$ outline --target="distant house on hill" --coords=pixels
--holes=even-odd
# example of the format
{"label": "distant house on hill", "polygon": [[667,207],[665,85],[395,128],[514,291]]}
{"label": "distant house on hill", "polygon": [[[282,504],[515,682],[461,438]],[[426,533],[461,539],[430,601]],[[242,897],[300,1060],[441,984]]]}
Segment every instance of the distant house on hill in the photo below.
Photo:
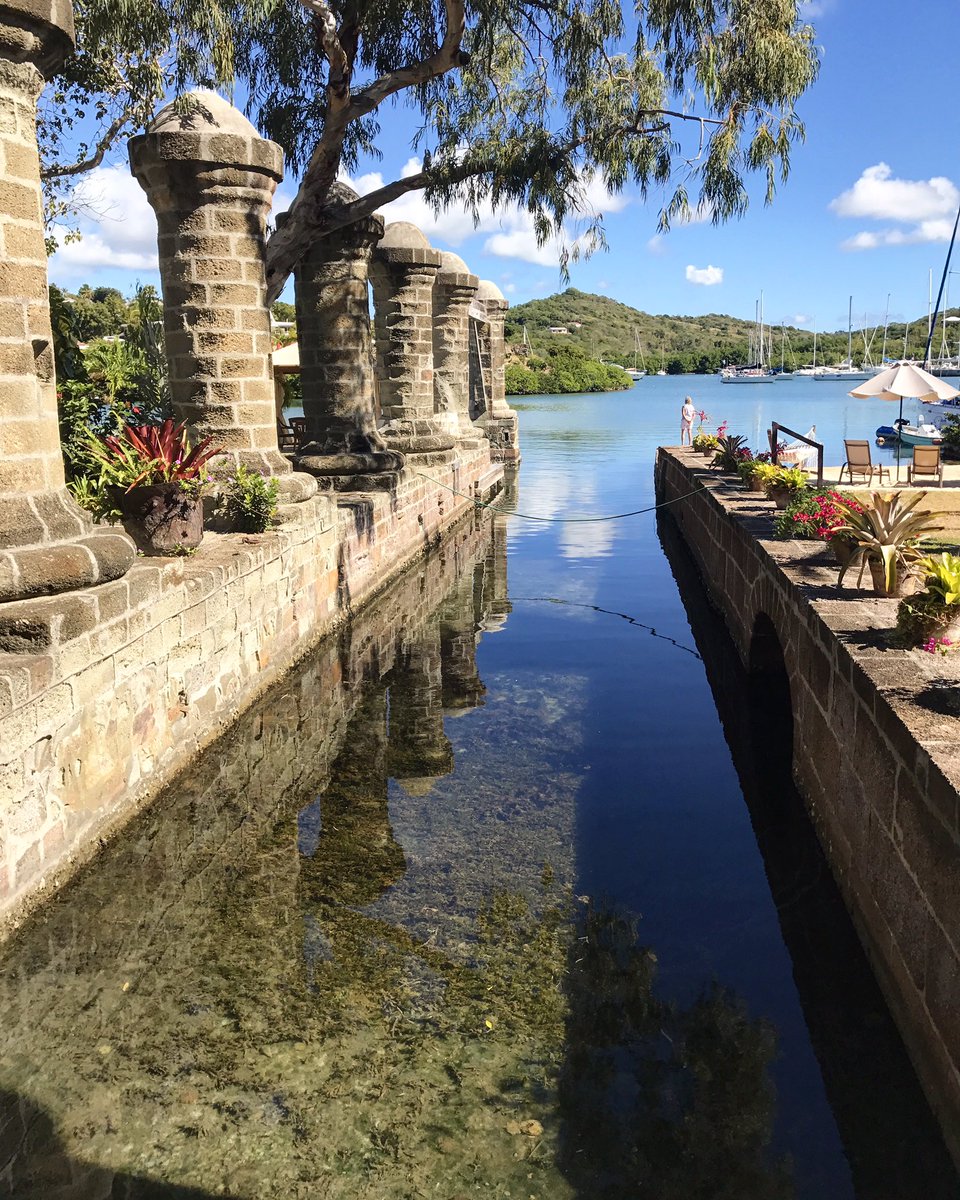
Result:
{"label": "distant house on hill", "polygon": [[583,327],[583,322],[579,321],[574,321],[570,323],[570,324],[573,329],[579,329]]}
{"label": "distant house on hill", "polygon": [[556,326],[550,326],[547,331],[554,334],[569,334],[570,330],[566,327]]}

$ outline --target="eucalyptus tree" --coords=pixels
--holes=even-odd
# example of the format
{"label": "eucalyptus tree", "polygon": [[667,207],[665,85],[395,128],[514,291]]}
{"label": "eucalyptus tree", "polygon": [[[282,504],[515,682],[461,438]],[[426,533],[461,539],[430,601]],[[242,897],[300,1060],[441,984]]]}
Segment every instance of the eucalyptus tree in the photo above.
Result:
{"label": "eucalyptus tree", "polygon": [[[795,107],[819,70],[813,29],[802,21],[798,0],[639,0],[634,11],[615,0],[180,0],[83,0],[78,15],[81,49],[67,75],[85,55],[94,61],[106,43],[115,62],[125,61],[154,88],[180,90],[192,84],[238,89],[260,131],[281,144],[300,185],[288,219],[267,246],[270,298],[276,297],[295,263],[313,241],[416,189],[436,208],[455,204],[478,217],[482,206],[516,204],[529,212],[537,238],[543,242],[576,216],[583,224],[573,254],[604,244],[602,214],[590,211],[585,191],[596,177],[613,193],[635,186],[644,198],[656,188],[662,228],[694,209],[717,223],[745,212],[748,175],[763,174],[767,201],[788,173],[791,147],[804,133]],[[383,146],[379,115],[389,103],[405,121],[422,167],[348,203],[333,182]],[[131,127],[143,121],[142,95],[124,109],[122,84],[117,83],[111,109]],[[95,98],[96,71],[76,85]]]}

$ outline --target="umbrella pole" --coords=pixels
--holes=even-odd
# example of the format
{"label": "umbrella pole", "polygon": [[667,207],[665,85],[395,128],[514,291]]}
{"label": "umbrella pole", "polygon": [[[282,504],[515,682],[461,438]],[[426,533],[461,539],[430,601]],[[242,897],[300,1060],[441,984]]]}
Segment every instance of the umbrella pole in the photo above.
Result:
{"label": "umbrella pole", "polygon": [[902,409],[903,399],[901,396],[899,404],[899,419],[897,427],[897,484],[900,484],[900,465],[902,438],[902,427],[899,421],[902,421]]}

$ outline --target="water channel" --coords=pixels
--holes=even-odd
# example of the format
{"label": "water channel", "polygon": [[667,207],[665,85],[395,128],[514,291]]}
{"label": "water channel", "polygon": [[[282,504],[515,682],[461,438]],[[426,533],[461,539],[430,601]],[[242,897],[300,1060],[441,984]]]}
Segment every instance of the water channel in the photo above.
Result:
{"label": "water channel", "polygon": [[788,777],[789,730],[780,697],[754,694],[667,518],[650,513],[607,522],[578,520],[650,507],[655,445],[674,441],[684,392],[753,441],[771,418],[803,431],[815,421],[835,463],[843,436],[865,436],[890,417],[889,405],[852,401],[830,385],[796,382],[753,388],[666,377],[611,396],[535,397],[519,403],[524,463],[494,512],[479,513],[257,704],[0,952],[0,1197],[169,1197],[582,1200],[937,1200],[958,1195],[958,1181]]}

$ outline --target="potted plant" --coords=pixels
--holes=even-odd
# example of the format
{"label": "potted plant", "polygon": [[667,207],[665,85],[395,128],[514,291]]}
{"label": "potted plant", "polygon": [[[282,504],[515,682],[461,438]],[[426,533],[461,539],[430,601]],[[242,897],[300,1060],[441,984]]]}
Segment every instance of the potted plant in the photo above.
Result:
{"label": "potted plant", "polygon": [[796,540],[819,540],[828,544],[839,564],[843,565],[848,561],[856,546],[855,538],[849,533],[842,530],[846,520],[845,514],[849,511],[859,514],[863,508],[853,496],[845,495],[831,489],[822,489],[799,494],[774,520],[774,533],[777,538]]}
{"label": "potted plant", "polygon": [[692,448],[707,457],[712,457],[716,452],[719,443],[717,435],[700,431],[692,438]]}
{"label": "potted plant", "polygon": [[766,480],[777,469],[770,461],[769,453],[763,452],[748,460],[745,460],[739,464],[737,470],[744,485],[748,490],[764,494],[766,490]]}
{"label": "potted plant", "polygon": [[884,596],[906,595],[917,586],[915,566],[922,557],[917,545],[924,535],[939,529],[929,513],[914,511],[927,492],[916,492],[904,503],[899,494],[872,492],[870,502],[863,504],[858,512],[845,501],[839,504],[844,521],[835,532],[850,536],[855,543],[851,557],[840,569],[838,581],[840,587],[847,570],[859,565],[858,586],[866,567],[870,569],[876,595]]}
{"label": "potted plant", "polygon": [[778,509],[785,509],[791,501],[797,499],[800,494],[808,488],[808,480],[806,472],[798,467],[787,468],[778,465],[765,477],[765,488],[768,498],[772,499]]}
{"label": "potted plant", "polygon": [[741,463],[752,461],[752,454],[746,443],[746,438],[741,435],[725,435],[718,438],[718,445],[714,456],[712,465],[725,472],[733,473],[738,471]]}
{"label": "potted plant", "polygon": [[897,613],[897,631],[899,640],[905,644],[931,649],[960,642],[960,557],[947,551],[937,555],[918,558],[916,565],[922,591],[900,601]]}
{"label": "potted plant", "polygon": [[221,450],[210,448],[212,438],[206,437],[193,448],[189,445],[185,423],[177,425],[169,418],[160,426],[125,426],[116,434],[103,439],[91,438],[90,455],[100,468],[101,482],[116,502],[125,529],[142,552],[149,555],[168,555],[195,548],[202,540],[203,524],[202,492],[206,481],[206,463]]}

